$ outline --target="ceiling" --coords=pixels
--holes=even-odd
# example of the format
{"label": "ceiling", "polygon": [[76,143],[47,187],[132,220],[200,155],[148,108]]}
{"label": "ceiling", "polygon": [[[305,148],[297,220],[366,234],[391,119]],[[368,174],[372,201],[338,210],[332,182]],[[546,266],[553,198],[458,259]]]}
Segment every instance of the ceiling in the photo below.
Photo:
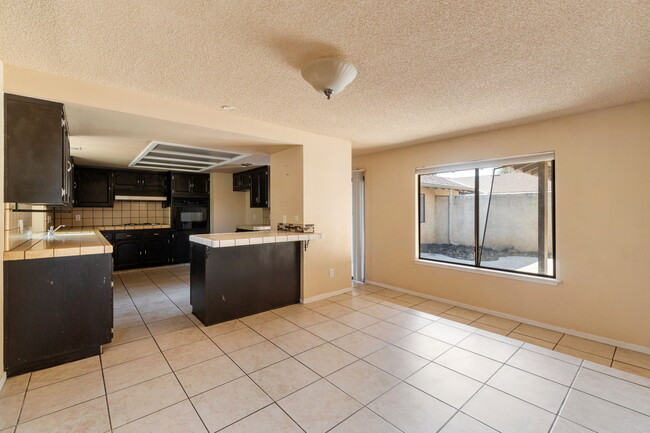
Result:
{"label": "ceiling", "polygon": [[153,140],[219,150],[250,154],[250,156],[229,164],[208,171],[211,172],[234,172],[247,169],[240,164],[265,165],[270,161],[269,155],[290,148],[291,144],[270,141],[244,135],[119,112],[74,104],[66,103],[65,108],[70,131],[71,152],[77,164],[117,167],[126,167]]}
{"label": "ceiling", "polygon": [[[487,1],[465,0],[357,1],[321,0],[248,2],[240,0],[154,0],[62,0],[48,3],[40,0],[0,0],[0,58],[6,63],[96,83],[214,107],[235,105],[235,115],[350,140],[357,154],[622,104],[650,98],[650,2],[646,0],[531,0]],[[336,55],[353,62],[360,72],[356,81],[330,101],[315,92],[300,76],[299,67],[313,58]]]}

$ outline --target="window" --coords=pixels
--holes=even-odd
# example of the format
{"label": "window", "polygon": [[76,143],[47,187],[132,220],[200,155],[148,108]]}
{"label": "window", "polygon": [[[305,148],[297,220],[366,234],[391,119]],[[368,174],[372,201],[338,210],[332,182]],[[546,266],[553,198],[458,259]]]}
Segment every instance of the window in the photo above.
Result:
{"label": "window", "polygon": [[[548,277],[555,277],[554,157],[553,152],[535,155],[430,168],[418,169],[419,191],[419,255],[420,259]],[[423,219],[425,210],[427,218]]]}

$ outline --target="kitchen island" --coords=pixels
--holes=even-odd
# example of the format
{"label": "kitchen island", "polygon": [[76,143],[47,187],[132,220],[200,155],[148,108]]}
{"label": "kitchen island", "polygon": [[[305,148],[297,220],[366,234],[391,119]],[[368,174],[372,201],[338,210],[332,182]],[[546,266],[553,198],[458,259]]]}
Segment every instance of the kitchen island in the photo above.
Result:
{"label": "kitchen island", "polygon": [[322,234],[278,231],[257,231],[259,232],[223,233],[191,236],[190,299],[193,314],[206,326],[266,311],[300,302],[301,280],[301,249],[307,246],[310,241],[323,238]]}

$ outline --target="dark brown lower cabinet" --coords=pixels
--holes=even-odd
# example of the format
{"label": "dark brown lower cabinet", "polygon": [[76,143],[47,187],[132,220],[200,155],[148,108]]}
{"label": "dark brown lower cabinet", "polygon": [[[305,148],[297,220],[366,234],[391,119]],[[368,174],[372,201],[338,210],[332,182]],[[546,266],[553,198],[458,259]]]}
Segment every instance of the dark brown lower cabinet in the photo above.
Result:
{"label": "dark brown lower cabinet", "polygon": [[301,286],[301,250],[302,242],[283,242],[276,243],[220,248],[212,248],[192,242],[192,252],[190,272],[190,301],[193,313],[206,326],[293,304],[299,303]]}
{"label": "dark brown lower cabinet", "polygon": [[4,365],[8,377],[61,364],[99,354],[101,345],[111,342],[113,321],[112,262],[110,253],[56,258],[4,261]]}

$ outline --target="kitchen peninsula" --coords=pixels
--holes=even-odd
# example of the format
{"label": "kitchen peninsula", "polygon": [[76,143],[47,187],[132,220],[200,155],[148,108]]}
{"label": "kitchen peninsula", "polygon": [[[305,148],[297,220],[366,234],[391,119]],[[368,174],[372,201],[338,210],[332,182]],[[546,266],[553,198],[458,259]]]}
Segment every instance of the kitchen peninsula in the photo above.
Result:
{"label": "kitchen peninsula", "polygon": [[225,233],[190,236],[192,252],[191,256],[191,283],[190,302],[193,308],[193,313],[206,326],[293,304],[300,303],[301,277],[301,248],[307,248],[310,241],[322,239],[323,235],[319,233],[311,233],[276,231],[257,231],[259,232]]}

